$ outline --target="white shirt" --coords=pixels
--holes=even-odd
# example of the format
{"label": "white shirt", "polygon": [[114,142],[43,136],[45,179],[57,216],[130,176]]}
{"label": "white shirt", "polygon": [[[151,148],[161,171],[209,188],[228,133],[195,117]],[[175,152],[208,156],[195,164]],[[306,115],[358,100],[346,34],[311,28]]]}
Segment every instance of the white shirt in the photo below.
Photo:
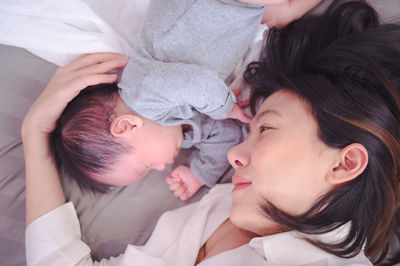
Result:
{"label": "white shirt", "polygon": [[[48,213],[32,222],[26,229],[26,252],[28,265],[125,265],[148,266],[185,266],[194,265],[200,248],[220,225],[228,218],[230,208],[232,203],[230,193],[232,189],[232,184],[216,185],[201,201],[166,213],[162,215],[147,243],[143,246],[128,245],[124,253],[119,256],[93,263],[90,254],[90,249],[81,239],[79,222],[72,203],[67,203]],[[249,243],[234,249],[223,252],[203,261],[197,265],[206,266],[219,266],[223,265],[236,266],[250,265],[254,266],[265,265],[372,265],[362,252],[351,259],[342,259],[326,252],[299,238],[300,233],[292,231],[263,237],[253,238]],[[319,236],[319,239],[333,241],[338,240],[346,234],[346,228],[340,228],[329,233]]]}

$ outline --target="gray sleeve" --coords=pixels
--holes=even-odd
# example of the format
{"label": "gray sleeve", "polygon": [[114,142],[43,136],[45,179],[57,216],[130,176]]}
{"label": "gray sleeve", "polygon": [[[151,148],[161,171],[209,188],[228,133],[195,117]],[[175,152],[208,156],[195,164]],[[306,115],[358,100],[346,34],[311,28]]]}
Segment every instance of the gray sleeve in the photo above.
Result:
{"label": "gray sleeve", "polygon": [[245,53],[252,42],[259,26],[263,14],[264,6],[249,4],[236,0],[151,0],[138,44],[132,55],[132,59],[125,68],[119,85],[121,89],[120,94],[124,102],[135,112],[162,125],[168,125],[175,124],[170,120],[190,119],[193,115],[193,109],[215,119],[222,119],[227,117],[236,99],[224,82],[224,81]]}
{"label": "gray sleeve", "polygon": [[189,163],[190,168],[200,181],[202,181],[206,186],[211,187],[218,181],[230,165],[227,159],[227,154],[230,149],[242,141],[243,137],[241,126],[235,120],[230,119],[216,121],[214,126],[208,137],[199,144],[195,145],[197,149],[193,154]]}
{"label": "gray sleeve", "polygon": [[132,70],[127,68],[119,85],[121,89],[120,94],[123,101],[135,112],[147,118],[164,125],[168,125],[168,119],[174,118],[183,119],[190,119],[193,115],[193,109],[214,119],[222,119],[227,117],[235,102],[235,98],[233,94],[224,82],[213,72],[193,64],[188,64],[176,62],[172,63],[158,61],[154,61],[151,67],[146,74],[141,83],[135,89],[129,86],[138,80],[137,73],[127,74]]}
{"label": "gray sleeve", "polygon": [[[178,62],[189,63],[204,67],[213,71],[222,79],[226,79],[243,56],[255,38],[264,11],[264,7],[233,0],[179,0],[177,4],[175,0],[163,1],[158,5],[164,5],[165,9],[160,9],[149,17],[143,29],[142,37],[147,50],[155,59],[166,62]],[[182,9],[188,2],[194,2],[189,6]]]}

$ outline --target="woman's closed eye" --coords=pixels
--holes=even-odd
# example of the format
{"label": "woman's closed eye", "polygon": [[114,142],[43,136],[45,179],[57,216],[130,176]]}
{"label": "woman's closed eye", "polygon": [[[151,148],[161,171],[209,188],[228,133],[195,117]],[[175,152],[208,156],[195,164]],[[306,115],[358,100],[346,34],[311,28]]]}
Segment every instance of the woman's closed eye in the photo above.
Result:
{"label": "woman's closed eye", "polygon": [[259,132],[261,133],[267,130],[273,129],[271,128],[273,127],[265,126],[259,126]]}

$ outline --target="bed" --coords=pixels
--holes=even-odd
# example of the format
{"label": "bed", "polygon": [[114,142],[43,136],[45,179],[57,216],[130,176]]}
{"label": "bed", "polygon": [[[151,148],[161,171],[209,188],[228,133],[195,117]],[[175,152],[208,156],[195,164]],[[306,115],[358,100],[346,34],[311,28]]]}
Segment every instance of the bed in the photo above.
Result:
{"label": "bed", "polygon": [[[40,93],[54,72],[57,66],[36,56],[24,49],[7,45],[0,45],[0,56],[1,60],[0,71],[0,207],[0,265],[7,266],[25,265],[24,235],[25,225],[25,181],[23,151],[21,142],[20,129],[23,118],[29,107]],[[67,198],[75,204],[81,224],[83,240],[92,248],[94,258],[102,258],[116,255],[124,251],[127,243],[142,244],[147,240],[158,218],[164,211],[182,206],[188,203],[198,200],[208,191],[205,187],[187,202],[182,202],[174,197],[165,183],[165,178],[173,166],[169,166],[164,172],[151,171],[146,178],[135,184],[120,188],[115,188],[108,194],[82,193],[74,182],[66,178],[62,179],[64,188]],[[372,3],[381,15],[384,21],[400,21],[400,0],[373,0]],[[117,18],[117,14],[109,14],[105,12],[106,1],[88,1],[89,5],[101,16],[107,21]],[[177,164],[183,162],[190,156],[190,151],[184,151],[178,158]],[[230,182],[231,169],[221,178],[220,182]],[[313,12],[317,12],[325,7],[329,1],[325,1]],[[145,9],[143,6],[142,12],[136,15],[141,20]],[[116,6],[123,1],[115,1]]]}

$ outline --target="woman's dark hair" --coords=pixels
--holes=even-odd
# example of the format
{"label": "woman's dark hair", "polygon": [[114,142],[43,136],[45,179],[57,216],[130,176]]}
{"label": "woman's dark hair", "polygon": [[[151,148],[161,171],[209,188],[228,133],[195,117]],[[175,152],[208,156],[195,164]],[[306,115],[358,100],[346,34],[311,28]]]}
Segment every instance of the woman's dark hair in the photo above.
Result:
{"label": "woman's dark hair", "polygon": [[[281,29],[271,29],[265,42],[259,61],[249,64],[243,78],[254,88],[252,105],[275,92],[284,89],[294,92],[307,102],[319,126],[319,138],[331,147],[342,148],[352,143],[360,143],[367,149],[369,161],[363,173],[351,182],[335,189],[320,198],[316,204],[305,213],[299,216],[292,216],[280,210],[267,201],[264,206],[265,214],[287,228],[310,234],[320,234],[329,232],[349,223],[349,232],[346,238],[336,244],[307,239],[311,243],[328,252],[340,257],[353,257],[364,249],[367,256],[378,258],[377,263],[387,257],[389,244],[399,228],[400,160],[400,25],[381,25],[374,9],[363,1],[335,1],[320,17],[310,15],[296,21]],[[392,262],[400,260],[399,252]]]}

